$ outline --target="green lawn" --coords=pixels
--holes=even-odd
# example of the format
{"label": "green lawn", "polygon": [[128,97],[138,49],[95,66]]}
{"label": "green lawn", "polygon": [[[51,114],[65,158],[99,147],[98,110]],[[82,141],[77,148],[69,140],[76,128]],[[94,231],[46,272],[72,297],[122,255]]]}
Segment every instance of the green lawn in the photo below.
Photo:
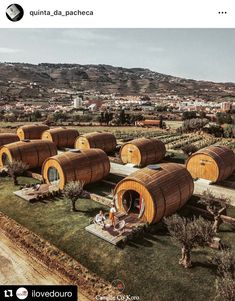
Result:
{"label": "green lawn", "polygon": [[[117,248],[86,232],[84,228],[89,223],[89,219],[95,215],[100,209],[107,210],[105,207],[91,200],[82,199],[76,204],[81,212],[74,213],[70,212],[70,206],[66,201],[59,199],[44,203],[37,203],[31,204],[14,196],[11,191],[16,190],[9,178],[0,178],[0,210],[20,223],[54,244],[72,256],[89,269],[107,280],[121,279],[125,284],[127,292],[133,295],[139,295],[141,301],[155,301],[159,300],[164,301],[205,301],[210,300],[213,296],[214,283],[216,275],[215,267],[209,263],[214,251],[210,249],[199,249],[193,252],[192,258],[194,265],[193,269],[186,270],[178,265],[179,252],[179,248],[173,245],[170,238],[161,228],[160,224],[153,227],[151,233],[146,234],[143,238],[129,244],[123,249]],[[231,229],[227,226],[223,226],[221,234],[222,238],[234,245],[235,242],[235,236]],[[20,178],[19,182],[23,184],[32,180],[25,178]]]}

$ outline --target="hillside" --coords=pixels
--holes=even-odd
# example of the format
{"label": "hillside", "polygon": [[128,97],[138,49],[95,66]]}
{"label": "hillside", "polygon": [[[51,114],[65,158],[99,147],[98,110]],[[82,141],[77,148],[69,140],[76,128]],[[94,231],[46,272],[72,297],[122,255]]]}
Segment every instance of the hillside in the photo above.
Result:
{"label": "hillside", "polygon": [[[205,81],[199,81],[171,76],[152,71],[148,69],[138,68],[133,68],[129,69],[120,67],[115,67],[107,65],[90,65],[68,64],[41,64],[37,65],[16,63],[0,63],[0,93],[1,98],[22,97],[50,97],[51,89],[55,88],[77,90],[81,91],[86,90],[97,91],[105,94],[114,93],[122,95],[145,95],[143,94],[153,95],[157,93],[169,93],[184,96],[192,95],[205,97],[211,100],[219,100],[224,99],[231,100],[235,99],[235,83],[216,83]],[[36,83],[35,87],[28,87],[30,82]]]}

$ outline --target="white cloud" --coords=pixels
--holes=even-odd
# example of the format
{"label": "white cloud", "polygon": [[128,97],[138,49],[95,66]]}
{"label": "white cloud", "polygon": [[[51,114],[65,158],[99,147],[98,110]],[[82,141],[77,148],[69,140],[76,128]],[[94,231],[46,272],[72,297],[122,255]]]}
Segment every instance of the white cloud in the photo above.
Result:
{"label": "white cloud", "polygon": [[22,50],[12,48],[4,47],[0,47],[0,53],[14,53],[19,52]]}

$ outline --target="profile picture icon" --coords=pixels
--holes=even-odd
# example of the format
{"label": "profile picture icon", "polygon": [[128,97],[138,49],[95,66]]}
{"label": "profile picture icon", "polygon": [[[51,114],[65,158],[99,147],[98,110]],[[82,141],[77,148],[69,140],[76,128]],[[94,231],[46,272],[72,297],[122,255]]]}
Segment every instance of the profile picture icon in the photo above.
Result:
{"label": "profile picture icon", "polygon": [[22,7],[18,4],[12,4],[8,6],[6,10],[6,15],[9,20],[13,22],[15,22],[21,20],[24,14],[24,11]]}
{"label": "profile picture icon", "polygon": [[16,293],[16,297],[21,300],[23,300],[27,298],[28,296],[28,290],[26,288],[22,287],[21,287],[17,289]]}

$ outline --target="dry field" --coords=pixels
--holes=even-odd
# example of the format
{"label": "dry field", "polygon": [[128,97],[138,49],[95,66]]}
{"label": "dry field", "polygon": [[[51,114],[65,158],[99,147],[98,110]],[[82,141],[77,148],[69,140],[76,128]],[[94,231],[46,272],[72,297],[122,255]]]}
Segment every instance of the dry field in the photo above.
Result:
{"label": "dry field", "polygon": [[[0,284],[11,285],[9,284],[20,285],[56,285],[69,284],[65,279],[54,273],[41,263],[32,258],[30,255],[21,250],[7,237],[0,231]],[[79,295],[79,301],[88,301],[88,299],[81,295]]]}

